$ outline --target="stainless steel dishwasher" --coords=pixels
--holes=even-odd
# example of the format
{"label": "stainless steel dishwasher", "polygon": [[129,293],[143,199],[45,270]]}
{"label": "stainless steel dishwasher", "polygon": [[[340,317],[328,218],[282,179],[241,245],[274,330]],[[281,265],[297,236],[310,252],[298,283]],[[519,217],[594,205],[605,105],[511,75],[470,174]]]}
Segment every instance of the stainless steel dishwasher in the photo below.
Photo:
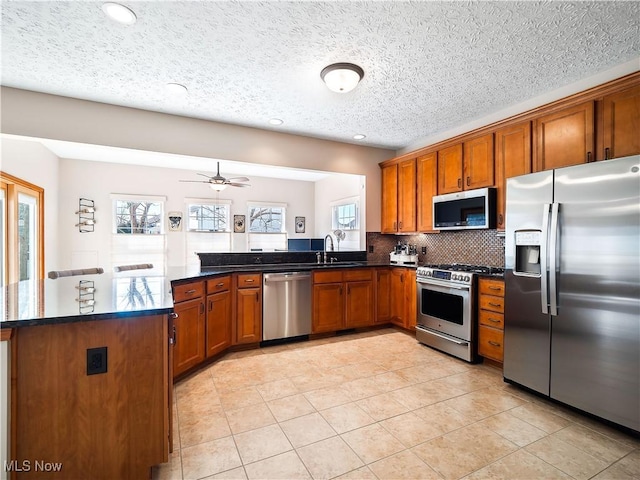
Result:
{"label": "stainless steel dishwasher", "polygon": [[263,274],[263,341],[281,339],[311,334],[311,272],[280,272]]}

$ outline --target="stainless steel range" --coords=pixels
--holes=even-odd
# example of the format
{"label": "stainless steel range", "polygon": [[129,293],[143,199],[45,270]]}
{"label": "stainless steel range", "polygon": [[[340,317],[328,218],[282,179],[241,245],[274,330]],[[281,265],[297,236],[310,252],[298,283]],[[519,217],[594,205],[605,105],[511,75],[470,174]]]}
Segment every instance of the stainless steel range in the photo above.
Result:
{"label": "stainless steel range", "polygon": [[503,269],[460,264],[430,265],[417,268],[417,315],[416,338],[422,343],[470,362],[476,361],[476,281],[477,273],[500,273]]}

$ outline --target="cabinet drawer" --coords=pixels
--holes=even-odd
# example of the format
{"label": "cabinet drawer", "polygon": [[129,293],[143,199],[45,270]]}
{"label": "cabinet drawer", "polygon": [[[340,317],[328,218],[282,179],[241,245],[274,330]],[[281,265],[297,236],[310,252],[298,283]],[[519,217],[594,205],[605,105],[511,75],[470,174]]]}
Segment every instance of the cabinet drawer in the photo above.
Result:
{"label": "cabinet drawer", "polygon": [[480,309],[485,310],[489,310],[495,312],[504,313],[504,298],[495,296],[487,295],[480,295]]}
{"label": "cabinet drawer", "polygon": [[174,302],[176,303],[204,296],[204,284],[203,280],[198,282],[188,283],[175,286],[172,289]]}
{"label": "cabinet drawer", "polygon": [[504,329],[504,314],[485,310],[480,310],[479,315],[479,324],[499,329]]}
{"label": "cabinet drawer", "polygon": [[223,276],[225,277],[220,277],[212,279],[207,280],[207,293],[209,294],[216,293],[224,291],[229,290],[230,286],[231,280],[230,276]]}
{"label": "cabinet drawer", "polygon": [[478,353],[482,356],[501,362],[503,362],[503,331],[484,326],[479,326]]}
{"label": "cabinet drawer", "polygon": [[484,294],[496,296],[500,296],[504,297],[505,292],[504,281],[484,278],[479,279],[479,290],[480,294]]}
{"label": "cabinet drawer", "polygon": [[238,288],[261,287],[261,273],[252,273],[250,274],[237,274]]}
{"label": "cabinet drawer", "polygon": [[327,271],[313,271],[313,283],[338,283],[342,282],[343,278],[343,272],[340,270],[331,270]]}
{"label": "cabinet drawer", "polygon": [[350,269],[346,269],[343,274],[344,281],[362,281],[373,280],[373,269],[355,269],[357,270]]}

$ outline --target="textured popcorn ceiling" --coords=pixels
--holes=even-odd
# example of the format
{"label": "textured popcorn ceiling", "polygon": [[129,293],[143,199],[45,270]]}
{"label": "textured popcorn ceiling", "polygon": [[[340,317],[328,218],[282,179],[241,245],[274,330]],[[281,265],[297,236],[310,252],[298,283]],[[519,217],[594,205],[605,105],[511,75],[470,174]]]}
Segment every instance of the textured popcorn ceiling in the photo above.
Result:
{"label": "textured popcorn ceiling", "polygon": [[[138,22],[131,26],[119,25],[102,15],[101,2],[27,2],[2,0],[2,84],[13,87],[217,121],[356,143],[351,137],[358,132],[368,135],[363,144],[399,149],[421,138],[442,132],[637,58],[640,53],[640,2],[224,2],[122,1],[136,12]],[[323,67],[334,62],[354,62],[363,68],[366,76],[356,90],[345,95],[329,91],[318,76]],[[170,81],[186,85],[190,91],[186,98],[168,99],[163,86]],[[286,122],[277,128],[266,121],[274,116]]]}

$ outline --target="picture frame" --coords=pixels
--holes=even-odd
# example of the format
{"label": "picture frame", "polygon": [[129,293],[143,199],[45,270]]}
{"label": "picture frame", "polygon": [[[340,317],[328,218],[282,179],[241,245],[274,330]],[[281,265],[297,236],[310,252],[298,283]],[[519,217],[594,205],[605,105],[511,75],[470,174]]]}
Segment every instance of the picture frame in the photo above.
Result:
{"label": "picture frame", "polygon": [[304,216],[296,216],[295,219],[295,233],[305,233],[305,229],[306,219]]}
{"label": "picture frame", "polygon": [[234,229],[234,233],[245,233],[245,215],[234,215],[234,223],[233,221]]}

